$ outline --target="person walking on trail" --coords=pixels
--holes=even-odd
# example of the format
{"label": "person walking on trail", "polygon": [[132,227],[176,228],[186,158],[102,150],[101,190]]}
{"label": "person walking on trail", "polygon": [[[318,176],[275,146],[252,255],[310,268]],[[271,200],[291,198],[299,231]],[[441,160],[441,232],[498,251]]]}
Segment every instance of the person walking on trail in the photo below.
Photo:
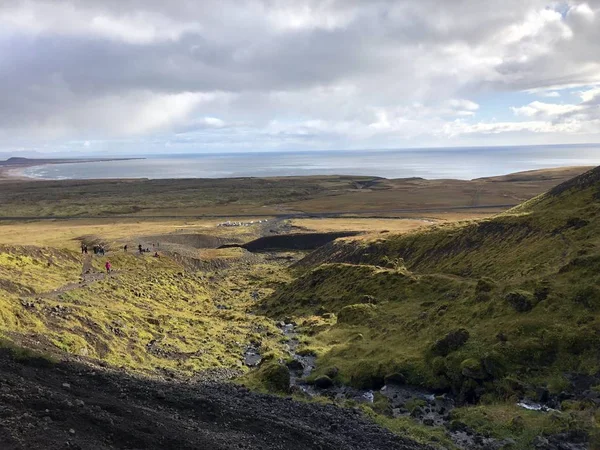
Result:
{"label": "person walking on trail", "polygon": [[109,274],[111,271],[111,266],[112,268],[110,261],[107,260],[105,264],[105,266],[107,274]]}
{"label": "person walking on trail", "polygon": [[139,244],[138,247],[139,253],[142,254],[143,252],[143,248],[141,244]]}
{"label": "person walking on trail", "polygon": [[123,248],[125,253],[126,252],[128,251],[128,245],[127,244],[125,245],[124,246]]}

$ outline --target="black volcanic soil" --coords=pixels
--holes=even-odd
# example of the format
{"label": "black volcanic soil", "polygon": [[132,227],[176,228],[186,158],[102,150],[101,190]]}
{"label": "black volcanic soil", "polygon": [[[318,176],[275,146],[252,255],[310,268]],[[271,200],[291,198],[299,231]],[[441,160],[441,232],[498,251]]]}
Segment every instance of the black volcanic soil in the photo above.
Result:
{"label": "black volcanic soil", "polygon": [[358,411],[333,406],[299,403],[290,399],[254,393],[242,387],[224,384],[187,384],[149,380],[69,362],[53,365],[43,364],[44,360],[27,359],[17,362],[8,350],[0,349],[0,446],[3,450],[46,449],[159,449],[163,450],[208,449],[280,449],[363,450],[368,449],[395,450],[423,450],[427,447],[398,437],[365,420]]}
{"label": "black volcanic soil", "polygon": [[262,237],[241,245],[237,244],[225,244],[219,248],[236,247],[240,247],[252,252],[295,250],[314,250],[339,238],[355,236],[362,232],[348,231],[346,232],[305,233],[268,236]]}

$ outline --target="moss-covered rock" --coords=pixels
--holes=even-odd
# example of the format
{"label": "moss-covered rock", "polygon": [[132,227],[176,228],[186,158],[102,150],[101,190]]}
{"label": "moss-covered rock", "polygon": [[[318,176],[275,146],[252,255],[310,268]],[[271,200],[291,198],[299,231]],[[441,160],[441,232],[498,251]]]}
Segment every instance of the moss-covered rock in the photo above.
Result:
{"label": "moss-covered rock", "polygon": [[468,378],[471,378],[477,380],[483,380],[488,377],[488,375],[485,370],[480,360],[474,358],[470,358],[463,361],[460,366],[462,375]]}
{"label": "moss-covered rock", "polygon": [[434,354],[442,356],[445,356],[463,346],[468,340],[470,336],[469,332],[465,329],[459,329],[453,331],[449,333],[441,339],[435,342],[431,349]]}
{"label": "moss-covered rock", "polygon": [[270,362],[263,365],[259,370],[259,376],[265,387],[271,391],[287,393],[290,388],[290,374],[289,369],[285,365],[274,362]]}
{"label": "moss-covered rock", "polygon": [[329,388],[333,386],[333,381],[329,376],[325,375],[318,377],[314,380],[314,384],[317,388],[321,389],[325,389]]}
{"label": "moss-covered rock", "polygon": [[516,311],[521,313],[530,311],[534,306],[532,301],[533,295],[530,293],[525,291],[517,290],[518,291],[513,291],[506,294],[505,297],[506,302]]}
{"label": "moss-covered rock", "polygon": [[338,314],[338,323],[342,324],[353,325],[359,325],[364,324],[373,317],[376,307],[371,304],[355,304],[346,306],[341,309]]}

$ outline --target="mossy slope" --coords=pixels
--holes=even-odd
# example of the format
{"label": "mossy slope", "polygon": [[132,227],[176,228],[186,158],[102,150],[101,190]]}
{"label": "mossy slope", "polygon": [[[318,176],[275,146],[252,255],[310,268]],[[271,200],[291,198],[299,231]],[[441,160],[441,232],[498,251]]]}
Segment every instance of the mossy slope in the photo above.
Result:
{"label": "mossy slope", "polygon": [[[301,323],[309,336],[303,345],[318,355],[316,376],[336,366],[338,381],[361,387],[380,387],[386,375],[400,374],[410,383],[454,393],[462,403],[478,402],[504,405],[524,396],[536,397],[535,388],[547,388],[551,395],[575,389],[569,380],[576,374],[594,379],[600,372],[600,231],[600,167],[494,219],[437,228],[405,235],[357,241],[339,240],[314,252],[297,265],[297,279],[281,288],[262,305],[262,311],[275,317],[291,316]],[[587,427],[594,427],[593,415],[583,413]],[[515,431],[527,448],[528,437]],[[352,320],[340,320],[350,312]],[[496,406],[504,411],[514,407]],[[332,312],[339,320],[330,319]],[[476,417],[465,412],[464,417]]]}

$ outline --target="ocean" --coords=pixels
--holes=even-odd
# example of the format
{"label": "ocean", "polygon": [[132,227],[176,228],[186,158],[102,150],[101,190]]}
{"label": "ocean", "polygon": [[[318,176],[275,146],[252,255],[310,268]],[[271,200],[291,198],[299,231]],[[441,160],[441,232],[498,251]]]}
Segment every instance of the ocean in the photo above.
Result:
{"label": "ocean", "polygon": [[364,175],[391,178],[420,177],[430,179],[469,179],[506,174],[521,171],[567,166],[590,165],[600,165],[600,144],[594,145],[552,146],[478,147],[429,149],[338,151],[215,153],[167,155],[149,155],[145,159],[44,165],[27,168],[22,173],[27,177],[56,180],[69,179],[146,178],[155,179],[178,178],[214,178],[325,175]]}

